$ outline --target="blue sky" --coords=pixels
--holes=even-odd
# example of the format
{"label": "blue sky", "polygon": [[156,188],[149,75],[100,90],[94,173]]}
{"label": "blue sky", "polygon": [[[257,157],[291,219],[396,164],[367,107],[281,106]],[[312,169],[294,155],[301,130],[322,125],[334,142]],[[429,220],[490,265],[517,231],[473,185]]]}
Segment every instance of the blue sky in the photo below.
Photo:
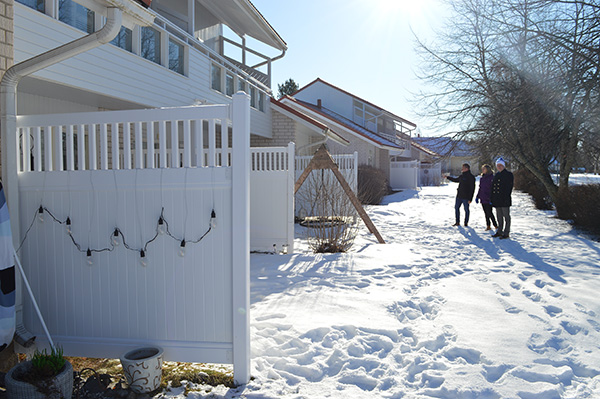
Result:
{"label": "blue sky", "polygon": [[354,94],[418,124],[423,135],[430,135],[425,122],[418,117],[411,100],[421,84],[415,76],[419,61],[414,50],[415,44],[411,28],[421,37],[432,39],[432,29],[441,26],[445,14],[438,0],[307,0],[297,1],[275,0],[252,0],[252,2],[288,44],[288,50],[284,58],[273,63],[273,91],[277,93],[277,85],[292,77],[301,87],[319,77]]}

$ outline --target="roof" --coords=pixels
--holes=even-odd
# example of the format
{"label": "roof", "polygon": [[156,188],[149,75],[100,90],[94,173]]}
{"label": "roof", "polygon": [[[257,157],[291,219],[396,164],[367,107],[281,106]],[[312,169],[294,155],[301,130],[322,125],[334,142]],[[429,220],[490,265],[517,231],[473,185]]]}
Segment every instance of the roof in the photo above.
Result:
{"label": "roof", "polygon": [[285,114],[293,119],[297,120],[299,119],[312,127],[316,131],[330,137],[341,144],[346,145],[350,142],[332,130],[326,125],[311,117],[303,113],[298,111],[291,107],[273,98],[270,99],[272,104],[284,111]]}
{"label": "roof", "polygon": [[469,144],[463,141],[455,140],[449,137],[417,137],[412,140],[423,146],[443,156],[464,157],[470,157],[474,156],[473,149]]}
{"label": "roof", "polygon": [[349,96],[354,98],[372,107],[387,113],[394,118],[413,127],[413,129],[416,128],[416,124],[396,115],[389,111],[383,108],[355,95],[332,84],[327,82],[320,78],[318,78],[310,83],[304,86],[294,93],[293,96],[314,84],[318,82],[322,83]]}
{"label": "roof", "polygon": [[348,119],[326,108],[317,106],[294,98],[289,96],[285,96],[279,101],[286,101],[295,106],[312,112],[351,131],[381,147],[385,147],[396,150],[403,149],[403,147],[393,142],[370,131]]}
{"label": "roof", "polygon": [[287,51],[287,45],[284,41],[253,4],[248,0],[198,0],[201,4],[223,22],[237,34],[241,36],[247,35],[266,44],[282,51]]}

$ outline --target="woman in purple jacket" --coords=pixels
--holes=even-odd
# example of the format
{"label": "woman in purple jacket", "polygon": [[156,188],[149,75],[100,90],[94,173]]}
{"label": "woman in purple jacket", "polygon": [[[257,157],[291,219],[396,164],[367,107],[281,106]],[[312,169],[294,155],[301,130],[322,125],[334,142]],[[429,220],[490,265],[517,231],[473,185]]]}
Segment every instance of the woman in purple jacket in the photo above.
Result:
{"label": "woman in purple jacket", "polygon": [[481,201],[482,206],[485,214],[486,224],[487,225],[486,230],[491,230],[491,224],[493,224],[494,228],[497,228],[497,223],[492,211],[491,198],[492,189],[493,173],[491,166],[487,164],[482,166],[482,173],[480,179],[479,190],[476,197],[476,202]]}

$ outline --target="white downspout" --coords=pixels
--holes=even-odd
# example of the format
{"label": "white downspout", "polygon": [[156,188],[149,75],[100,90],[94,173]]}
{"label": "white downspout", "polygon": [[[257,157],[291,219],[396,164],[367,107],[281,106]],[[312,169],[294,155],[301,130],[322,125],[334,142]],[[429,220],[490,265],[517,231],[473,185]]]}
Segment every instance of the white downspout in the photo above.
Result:
{"label": "white downspout", "polygon": [[[19,147],[18,143],[16,118],[17,114],[17,87],[21,79],[26,76],[109,42],[115,38],[119,32],[122,24],[123,14],[121,9],[110,6],[107,10],[107,17],[105,25],[98,31],[80,38],[14,65],[5,72],[0,84],[0,112],[2,181],[12,223],[13,247],[18,247],[20,239],[19,211],[18,164]],[[19,307],[23,305],[21,300],[18,296],[16,305],[17,313],[17,327],[22,323],[22,317]]]}
{"label": "white downspout", "polygon": [[[328,141],[329,137],[330,129],[325,130],[325,138],[317,142],[308,144],[300,147],[297,150],[297,154],[299,155],[304,151],[309,149],[316,146],[321,146],[319,145],[324,144]],[[309,153],[308,155],[314,155]]]}

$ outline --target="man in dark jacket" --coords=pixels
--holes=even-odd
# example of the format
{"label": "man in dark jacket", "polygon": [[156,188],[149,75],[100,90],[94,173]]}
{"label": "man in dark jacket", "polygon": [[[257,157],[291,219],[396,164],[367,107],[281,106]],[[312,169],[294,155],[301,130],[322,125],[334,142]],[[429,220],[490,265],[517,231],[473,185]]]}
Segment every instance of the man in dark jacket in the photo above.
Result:
{"label": "man in dark jacket", "polygon": [[504,160],[501,156],[496,162],[496,166],[498,171],[494,176],[492,183],[492,188],[491,201],[492,205],[496,210],[498,224],[498,228],[496,232],[492,237],[500,237],[501,239],[505,239],[509,238],[511,224],[510,207],[512,205],[511,196],[514,180],[513,174],[506,169]]}
{"label": "man in dark jacket", "polygon": [[472,201],[475,189],[475,176],[470,171],[470,165],[466,163],[462,165],[462,174],[458,177],[445,176],[448,180],[459,183],[455,205],[455,217],[456,221],[453,226],[460,226],[460,209],[461,205],[464,206],[465,212],[465,220],[464,225],[468,227],[469,215],[470,217],[469,205]]}

